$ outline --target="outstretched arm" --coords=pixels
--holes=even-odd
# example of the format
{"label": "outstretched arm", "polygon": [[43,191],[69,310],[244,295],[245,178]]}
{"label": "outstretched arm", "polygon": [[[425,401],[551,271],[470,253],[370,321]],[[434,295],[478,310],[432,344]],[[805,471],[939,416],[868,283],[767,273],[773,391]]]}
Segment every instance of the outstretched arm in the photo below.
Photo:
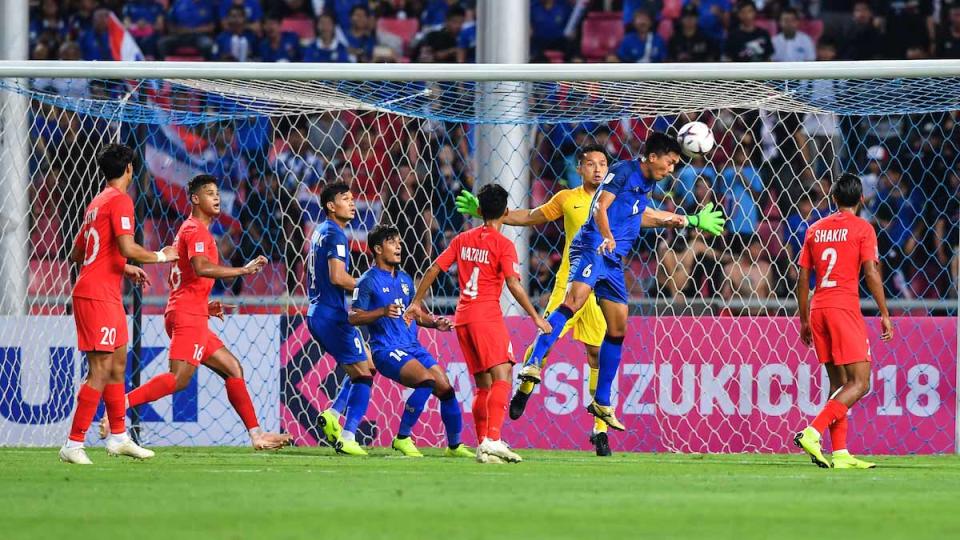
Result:
{"label": "outstretched arm", "polygon": [[416,287],[416,291],[415,295],[403,316],[408,322],[414,320],[418,321],[424,318],[425,311],[422,305],[424,298],[441,271],[437,263],[433,263],[425,273]]}
{"label": "outstretched arm", "polygon": [[708,202],[697,214],[686,216],[647,207],[641,218],[641,227],[668,227],[672,228],[689,227],[694,227],[711,234],[716,235],[722,234],[725,221],[721,211],[715,208],[712,202]]}
{"label": "outstretched arm", "polygon": [[240,276],[254,274],[258,272],[265,266],[268,261],[265,257],[259,256],[242,267],[236,268],[218,265],[214,263],[204,256],[199,255],[191,258],[190,261],[192,267],[197,276],[206,278],[223,279],[234,278]]}
{"label": "outstretched arm", "polygon": [[177,260],[178,256],[176,250],[173,246],[167,246],[156,252],[150,251],[135,242],[132,235],[124,234],[117,237],[118,250],[124,257],[137,263],[153,263],[172,262]]}
{"label": "outstretched arm", "polygon": [[361,326],[370,324],[384,317],[393,318],[400,318],[403,314],[401,306],[397,304],[390,304],[380,308],[368,311],[362,310],[355,307],[351,308],[348,318],[348,322],[354,326]]}
{"label": "outstretched arm", "polygon": [[536,311],[524,289],[520,283],[519,278],[515,276],[506,277],[506,284],[512,295],[526,312],[533,318],[537,327],[546,334],[552,333],[552,326]]}
{"label": "outstretched arm", "polygon": [[544,224],[550,221],[538,207],[534,209],[518,209],[510,210],[504,220],[504,224],[516,226],[535,226]]}

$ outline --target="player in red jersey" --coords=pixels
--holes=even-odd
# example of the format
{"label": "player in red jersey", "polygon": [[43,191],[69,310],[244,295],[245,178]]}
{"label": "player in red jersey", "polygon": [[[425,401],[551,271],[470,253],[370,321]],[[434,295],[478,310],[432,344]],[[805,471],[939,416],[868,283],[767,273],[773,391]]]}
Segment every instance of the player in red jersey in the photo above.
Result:
{"label": "player in red jersey", "polygon": [[[830,384],[830,398],[823,409],[809,426],[795,436],[795,444],[806,452],[818,467],[828,468],[832,465],[823,455],[821,448],[821,436],[829,427],[833,449],[832,464],[833,468],[873,468],[875,464],[857,459],[846,450],[847,410],[866,394],[870,387],[871,376],[870,365],[871,358],[865,323],[860,311],[859,298],[859,275],[862,267],[867,287],[876,301],[881,317],[881,340],[888,341],[893,337],[893,326],[887,309],[879,267],[876,235],[872,225],[857,216],[857,210],[862,201],[862,186],[858,175],[844,174],[832,186],[831,195],[839,211],[813,224],[808,230],[799,257],[800,271],[796,290],[801,325],[800,336],[804,344],[814,346],[818,359],[826,368]],[[812,304],[808,299],[811,270],[817,278]]]}
{"label": "player in red jersey", "polygon": [[421,301],[439,274],[456,263],[460,289],[455,325],[457,336],[467,364],[477,384],[472,410],[479,444],[476,455],[479,462],[518,462],[522,459],[499,439],[506,412],[511,386],[512,367],[515,362],[512,346],[500,306],[500,299],[504,283],[521,306],[534,320],[537,327],[546,334],[553,330],[532,305],[520,281],[515,246],[499,232],[507,213],[508,194],[501,186],[491,184],[483,187],[478,193],[479,209],[485,224],[456,236],[428,270],[416,288],[417,292],[404,316],[409,322],[427,315]]}
{"label": "player in red jersey", "polygon": [[80,387],[69,436],[58,455],[61,461],[77,464],[92,464],[84,449],[85,435],[101,399],[105,402],[106,412],[112,423],[111,433],[106,443],[107,452],[112,455],[122,454],[141,459],[153,457],[154,453],[136,445],[125,431],[124,382],[126,363],[127,324],[121,293],[121,279],[125,276],[139,285],[148,281],[142,268],[127,264],[127,259],[140,263],[159,263],[177,260],[176,250],[169,246],[152,253],[133,240],[135,226],[133,201],[126,192],[132,182],[134,153],[129,147],[109,143],[97,156],[98,165],[108,185],[91,201],[85,212],[83,225],[74,241],[70,259],[82,267],[72,293],[72,302],[77,332],[79,350],[85,353],[89,366],[87,378]]}
{"label": "player in red jersey", "polygon": [[[180,260],[171,270],[169,278],[170,294],[164,317],[166,331],[171,340],[169,353],[170,372],[156,376],[127,394],[127,408],[150,402],[183,389],[188,385],[198,366],[202,363],[224,379],[229,401],[239,415],[249,433],[253,447],[258,450],[280,448],[290,442],[290,436],[266,432],[261,429],[243,377],[243,370],[239,361],[208,327],[208,316],[223,318],[225,307],[220,301],[209,302],[209,295],[215,279],[226,279],[258,273],[268,261],[261,255],[241,268],[221,267],[215,241],[208,227],[220,213],[220,197],[216,178],[210,175],[198,175],[189,182],[188,190],[192,206],[191,215],[181,226],[173,243]],[[107,423],[104,419],[101,425],[101,436],[105,432]]]}

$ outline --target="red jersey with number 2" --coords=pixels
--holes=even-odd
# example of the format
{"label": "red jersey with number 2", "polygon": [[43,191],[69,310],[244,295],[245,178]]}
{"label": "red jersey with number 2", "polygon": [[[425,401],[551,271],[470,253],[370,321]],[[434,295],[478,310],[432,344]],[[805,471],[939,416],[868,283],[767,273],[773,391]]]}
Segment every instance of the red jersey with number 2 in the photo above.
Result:
{"label": "red jersey with number 2", "polygon": [[505,278],[519,276],[517,256],[514,244],[493,227],[481,226],[457,235],[442,254],[437,258],[436,263],[443,271],[447,271],[453,264],[457,264],[460,295],[456,312],[456,325],[502,319],[500,300]]}
{"label": "red jersey with number 2", "polygon": [[878,261],[877,237],[873,227],[863,219],[848,212],[837,212],[818,221],[809,227],[799,256],[799,265],[812,271],[816,277],[816,284],[811,306],[812,310],[831,308],[860,312],[859,297],[860,268],[865,261]]}
{"label": "red jersey with number 2", "polygon": [[169,277],[170,294],[165,313],[173,311],[207,317],[208,313],[208,299],[215,280],[197,276],[191,263],[192,257],[203,256],[213,263],[219,264],[218,250],[213,236],[206,225],[191,216],[181,226],[173,243],[179,258],[171,269]]}
{"label": "red jersey with number 2", "polygon": [[132,199],[125,193],[111,186],[99,193],[88,206],[84,215],[84,222],[76,240],[84,245],[82,266],[72,293],[74,297],[89,299],[118,304],[122,304],[121,287],[126,259],[120,252],[117,239],[120,235],[134,235],[134,208]]}

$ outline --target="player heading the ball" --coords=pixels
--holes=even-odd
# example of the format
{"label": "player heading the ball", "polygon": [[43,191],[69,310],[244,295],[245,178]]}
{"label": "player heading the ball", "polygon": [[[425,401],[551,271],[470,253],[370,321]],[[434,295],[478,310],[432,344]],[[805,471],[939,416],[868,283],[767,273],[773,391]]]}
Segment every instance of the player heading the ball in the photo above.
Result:
{"label": "player heading the ball", "polygon": [[483,225],[457,235],[424,275],[404,316],[408,321],[424,319],[428,315],[421,302],[439,274],[456,263],[460,292],[456,313],[456,332],[464,357],[477,385],[473,406],[473,415],[479,444],[476,453],[477,461],[482,463],[517,462],[523,460],[500,439],[511,387],[510,382],[514,360],[512,346],[500,306],[500,299],[505,281],[510,292],[542,332],[550,333],[553,329],[534,308],[520,281],[518,260],[515,247],[500,231],[507,214],[508,193],[499,185],[489,184],[482,187],[478,193],[480,215],[484,221]]}
{"label": "player heading the ball", "polygon": [[[846,442],[848,428],[847,411],[869,391],[871,378],[871,353],[864,320],[860,310],[859,297],[859,280],[861,269],[868,289],[876,301],[881,317],[881,340],[888,341],[893,337],[893,325],[887,308],[880,270],[876,233],[870,223],[858,216],[858,208],[863,203],[862,184],[858,175],[846,173],[839,177],[831,188],[831,197],[839,210],[809,226],[799,257],[800,270],[796,289],[800,321],[800,338],[805,345],[814,347],[818,360],[824,365],[830,382],[829,400],[811,424],[795,435],[794,443],[810,456],[813,463],[822,468],[874,468],[875,464],[854,458],[847,449]],[[828,428],[830,432],[833,451],[831,464],[822,453],[821,436]],[[816,276],[816,285],[811,303],[809,295],[811,273]]]}
{"label": "player heading the ball", "polygon": [[125,431],[124,379],[127,360],[126,345],[128,337],[126,317],[121,294],[123,276],[139,285],[148,283],[147,274],[140,268],[127,264],[128,259],[136,263],[160,263],[178,260],[175,248],[168,246],[157,252],[149,251],[135,242],[133,236],[135,229],[133,201],[127,193],[133,178],[134,150],[121,144],[107,144],[97,156],[98,167],[106,182],[106,187],[87,205],[82,226],[73,243],[70,260],[82,266],[72,292],[72,302],[78,338],[78,349],[85,353],[89,367],[88,375],[80,388],[68,439],[58,453],[62,462],[88,465],[92,463],[84,451],[85,436],[102,397],[111,423],[111,431],[106,443],[107,454],[120,454],[142,459],[153,457],[154,453],[135,444]]}

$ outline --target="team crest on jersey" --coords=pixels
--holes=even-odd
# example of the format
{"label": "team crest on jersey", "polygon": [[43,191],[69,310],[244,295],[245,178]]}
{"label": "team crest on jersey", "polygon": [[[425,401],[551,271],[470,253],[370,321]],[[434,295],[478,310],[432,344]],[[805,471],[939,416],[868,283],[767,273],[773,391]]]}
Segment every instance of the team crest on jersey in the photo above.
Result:
{"label": "team crest on jersey", "polygon": [[126,216],[121,216],[121,229],[126,230],[130,230],[132,227],[130,218]]}
{"label": "team crest on jersey", "polygon": [[205,247],[203,243],[198,241],[195,245],[195,252],[199,253],[203,253],[205,251]]}
{"label": "team crest on jersey", "polygon": [[410,294],[410,288],[408,284],[402,282],[401,287],[403,294],[409,296]]}

